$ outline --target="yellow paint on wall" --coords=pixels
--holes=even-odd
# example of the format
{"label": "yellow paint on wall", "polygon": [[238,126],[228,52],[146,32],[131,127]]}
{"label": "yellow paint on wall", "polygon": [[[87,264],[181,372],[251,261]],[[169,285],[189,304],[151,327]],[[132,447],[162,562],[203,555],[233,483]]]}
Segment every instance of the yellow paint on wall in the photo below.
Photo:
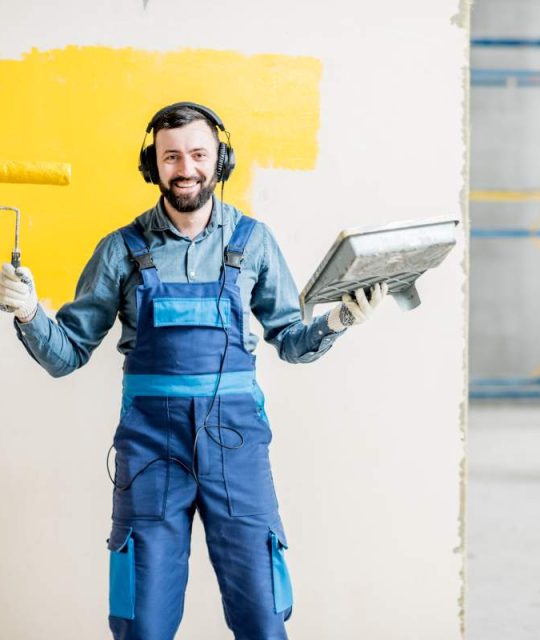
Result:
{"label": "yellow paint on wall", "polygon": [[483,190],[478,191],[470,191],[470,200],[476,202],[517,202],[540,201],[540,191],[514,191],[492,190]]}
{"label": "yellow paint on wall", "polygon": [[[231,134],[231,141],[237,156],[237,168],[225,188],[225,199],[250,214],[250,190],[254,167],[310,170],[316,165],[321,63],[315,58],[268,54],[248,56],[229,51],[185,50],[164,53],[140,50],[71,46],[61,50],[28,52],[21,60],[0,60],[0,84],[3,93],[0,103],[0,160],[68,162],[72,164],[72,183],[66,187],[38,185],[0,184],[0,204],[19,207],[22,213],[21,236],[22,263],[34,271],[40,296],[55,308],[72,298],[77,278],[100,238],[153,205],[159,196],[158,186],[145,184],[137,169],[137,160],[146,125],[156,110],[175,101],[188,100],[208,105],[220,115]],[[0,212],[0,262],[9,261],[14,235],[13,216]]]}

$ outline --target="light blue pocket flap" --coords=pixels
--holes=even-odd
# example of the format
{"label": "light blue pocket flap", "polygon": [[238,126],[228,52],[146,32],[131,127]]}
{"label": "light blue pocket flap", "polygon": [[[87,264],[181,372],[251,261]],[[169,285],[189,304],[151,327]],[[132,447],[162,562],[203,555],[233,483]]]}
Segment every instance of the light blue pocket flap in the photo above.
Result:
{"label": "light blue pocket flap", "polygon": [[291,607],[293,603],[292,585],[287,567],[285,562],[284,551],[287,547],[278,537],[278,535],[271,529],[269,535],[271,547],[272,570],[273,582],[274,606],[275,613],[279,613],[285,611]]}
{"label": "light blue pocket flap", "polygon": [[[157,298],[153,300],[154,308],[154,327],[169,326],[196,326],[223,327],[217,307],[217,298]],[[230,300],[225,298],[220,301],[220,309],[224,327],[229,327],[231,311]]]}
{"label": "light blue pocket flap", "polygon": [[110,551],[110,563],[109,608],[111,616],[134,620],[135,614],[135,568],[134,545],[131,528],[114,526],[108,544]]}

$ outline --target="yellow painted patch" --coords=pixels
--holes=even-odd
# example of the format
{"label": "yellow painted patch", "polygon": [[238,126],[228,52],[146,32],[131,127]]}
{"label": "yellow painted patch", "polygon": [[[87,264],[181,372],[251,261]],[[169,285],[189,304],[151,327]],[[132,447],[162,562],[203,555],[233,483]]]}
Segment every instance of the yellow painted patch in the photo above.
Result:
{"label": "yellow painted patch", "polygon": [[482,191],[470,191],[470,200],[477,202],[515,202],[536,201],[540,201],[540,191],[512,191],[490,190],[486,190]]}
{"label": "yellow painted patch", "polygon": [[[159,194],[158,187],[145,184],[137,169],[138,154],[147,122],[158,108],[176,101],[188,100],[208,105],[220,115],[230,133],[237,157],[237,167],[225,190],[225,199],[250,214],[249,196],[255,166],[307,170],[316,166],[321,64],[315,58],[265,54],[248,56],[233,52],[194,50],[162,53],[130,49],[70,46],[64,49],[42,52],[34,49],[20,60],[0,60],[0,84],[3,93],[0,103],[0,160],[70,162],[73,171],[71,185],[62,188],[40,185],[0,184],[0,204],[19,207],[22,213],[21,236],[22,263],[32,269],[36,277],[39,295],[55,308],[73,297],[76,280],[100,238],[153,205]],[[0,262],[9,261],[14,235],[14,215],[0,212]]]}

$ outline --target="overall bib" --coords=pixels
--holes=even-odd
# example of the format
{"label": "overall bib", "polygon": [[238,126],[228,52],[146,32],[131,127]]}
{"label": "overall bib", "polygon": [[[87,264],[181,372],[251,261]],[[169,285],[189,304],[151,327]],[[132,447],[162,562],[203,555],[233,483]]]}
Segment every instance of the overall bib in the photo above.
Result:
{"label": "overall bib", "polygon": [[225,619],[236,640],[287,640],[284,622],[292,612],[292,591],[283,551],[288,547],[279,515],[268,455],[271,431],[264,412],[264,399],[255,379],[255,357],[245,349],[243,339],[243,307],[237,282],[245,246],[256,221],[243,215],[238,222],[227,248],[225,270],[217,281],[202,283],[162,283],[139,226],[135,222],[120,230],[131,255],[139,267],[143,282],[137,289],[137,335],[135,348],[125,357],[122,414],[114,439],[116,460],[112,531],[107,545],[110,551],[110,627],[116,640],[172,640],[182,620],[193,514],[197,509],[204,526],[209,555],[219,583]]}

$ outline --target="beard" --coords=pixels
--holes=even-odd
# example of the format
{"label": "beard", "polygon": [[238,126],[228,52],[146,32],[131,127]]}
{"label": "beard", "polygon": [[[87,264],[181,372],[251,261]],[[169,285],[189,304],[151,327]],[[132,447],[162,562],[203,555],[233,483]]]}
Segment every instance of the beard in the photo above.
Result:
{"label": "beard", "polygon": [[160,181],[159,186],[161,192],[164,197],[175,210],[182,213],[190,213],[196,211],[206,204],[214,192],[218,177],[214,175],[208,184],[204,184],[202,178],[196,178],[195,181],[201,185],[200,189],[197,194],[191,195],[175,194],[172,189],[173,183],[181,184],[188,182],[193,182],[193,178],[186,178],[182,177],[171,180],[168,187]]}

